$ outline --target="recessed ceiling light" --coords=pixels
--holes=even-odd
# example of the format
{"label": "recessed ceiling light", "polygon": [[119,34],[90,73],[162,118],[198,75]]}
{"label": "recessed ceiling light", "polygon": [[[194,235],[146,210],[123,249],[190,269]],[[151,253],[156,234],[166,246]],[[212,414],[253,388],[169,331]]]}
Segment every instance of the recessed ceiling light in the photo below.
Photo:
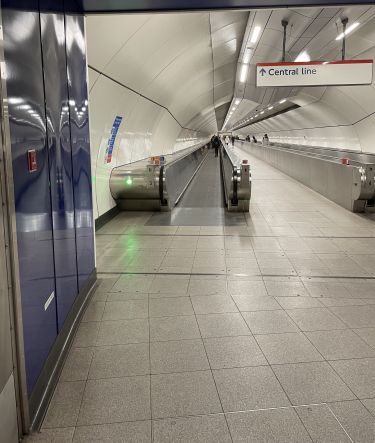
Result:
{"label": "recessed ceiling light", "polygon": [[260,114],[264,114],[265,111],[262,110],[260,113]]}
{"label": "recessed ceiling light", "polygon": [[240,81],[241,83],[245,83],[247,76],[248,70],[248,66],[247,64],[243,64],[241,70],[240,77]]}
{"label": "recessed ceiling light", "polygon": [[258,116],[258,114],[257,114],[253,117],[257,118]]}
{"label": "recessed ceiling light", "polygon": [[278,102],[281,104],[282,104],[286,102],[286,99],[283,99]]}
{"label": "recessed ceiling light", "polygon": [[300,53],[295,60],[295,62],[309,62],[311,59],[309,55],[306,51],[304,51]]}
{"label": "recessed ceiling light", "polygon": [[260,26],[255,26],[254,30],[253,30],[250,42],[252,43],[256,43],[258,39],[260,34],[261,28]]}
{"label": "recessed ceiling light", "polygon": [[235,105],[238,105],[240,103],[240,99],[236,99],[235,101]]}
{"label": "recessed ceiling light", "polygon": [[267,110],[271,110],[275,107],[271,106],[267,108],[269,109]]}
{"label": "recessed ceiling light", "polygon": [[247,64],[249,63],[251,58],[252,52],[251,48],[246,48],[245,52],[244,53],[243,59],[243,63]]}
{"label": "recessed ceiling light", "polygon": [[345,32],[344,32],[337,36],[335,40],[340,40],[344,38],[344,36],[348,35],[351,32],[359,26],[360,24],[359,22],[355,22],[346,29]]}

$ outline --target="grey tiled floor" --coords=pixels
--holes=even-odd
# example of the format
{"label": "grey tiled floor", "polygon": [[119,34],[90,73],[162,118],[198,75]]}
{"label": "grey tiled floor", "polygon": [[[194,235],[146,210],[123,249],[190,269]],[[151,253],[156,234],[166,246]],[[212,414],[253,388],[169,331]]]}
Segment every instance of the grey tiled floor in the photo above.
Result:
{"label": "grey tiled floor", "polygon": [[251,159],[253,177],[251,209],[243,224],[227,226],[194,226],[190,215],[188,226],[150,226],[151,213],[122,213],[100,230],[97,236],[99,285],[83,318],[40,433],[30,438],[28,442],[228,443],[233,442],[280,443],[375,443],[375,225],[372,215],[351,214],[258,160]]}

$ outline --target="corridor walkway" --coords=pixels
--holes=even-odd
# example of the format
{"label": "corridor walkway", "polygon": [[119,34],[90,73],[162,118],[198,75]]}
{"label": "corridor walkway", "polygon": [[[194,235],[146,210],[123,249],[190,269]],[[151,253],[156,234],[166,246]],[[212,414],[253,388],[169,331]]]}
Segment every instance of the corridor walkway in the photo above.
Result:
{"label": "corridor walkway", "polygon": [[26,440],[36,442],[211,443],[243,442],[266,443],[370,443],[375,441],[375,224],[371,217],[350,213],[262,162],[247,155],[251,164],[253,181],[250,213],[239,224],[221,225],[157,226],[152,213],[121,213],[97,233],[98,287],[81,323],[40,434]]}

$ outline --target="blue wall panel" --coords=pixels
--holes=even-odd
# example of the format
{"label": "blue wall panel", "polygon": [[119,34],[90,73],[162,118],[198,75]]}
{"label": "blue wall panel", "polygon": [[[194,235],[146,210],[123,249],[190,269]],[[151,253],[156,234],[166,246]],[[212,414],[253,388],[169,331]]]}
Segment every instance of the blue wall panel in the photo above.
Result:
{"label": "blue wall panel", "polygon": [[[28,391],[31,392],[57,335],[55,299],[47,307],[45,304],[55,289],[50,192],[49,193],[49,168],[46,141],[44,96],[40,36],[39,14],[5,9],[3,15],[7,80],[7,89],[9,105],[10,125],[17,227],[17,234],[23,316],[26,367]],[[27,152],[30,148],[37,151],[37,172],[28,172]]]}
{"label": "blue wall panel", "polygon": [[73,173],[76,231],[78,276],[79,288],[83,287],[95,267],[94,233],[93,218],[91,173],[90,150],[88,108],[87,72],[85,38],[84,27],[84,17],[77,15],[66,15],[66,44],[70,111],[71,139],[73,162]]}
{"label": "blue wall panel", "polygon": [[180,11],[193,10],[202,11],[222,9],[232,10],[237,9],[255,9],[270,8],[268,9],[314,6],[324,7],[342,5],[350,5],[358,3],[363,4],[373,4],[373,0],[363,0],[359,1],[347,0],[248,0],[141,0],[113,0],[109,1],[101,0],[76,0],[80,7],[80,9],[88,13],[112,13],[147,12],[157,12]]}
{"label": "blue wall panel", "polygon": [[[83,16],[65,16],[63,9],[64,2],[55,3],[55,13],[39,13],[38,8],[45,10],[50,0],[3,0],[2,4],[9,111],[17,226],[18,251],[20,263],[20,279],[28,391],[30,396],[36,386],[43,386],[43,380],[38,380],[51,349],[78,294],[78,288],[83,288],[94,269],[94,239],[89,137],[86,54]],[[31,173],[28,168],[27,150],[36,150],[37,170]]]}
{"label": "blue wall panel", "polygon": [[40,13],[45,90],[49,158],[53,223],[53,232],[56,284],[56,290],[58,325],[60,329],[78,293],[76,249],[72,168],[72,156],[70,139],[68,89],[67,80],[65,42],[65,33],[64,14],[50,14]]}

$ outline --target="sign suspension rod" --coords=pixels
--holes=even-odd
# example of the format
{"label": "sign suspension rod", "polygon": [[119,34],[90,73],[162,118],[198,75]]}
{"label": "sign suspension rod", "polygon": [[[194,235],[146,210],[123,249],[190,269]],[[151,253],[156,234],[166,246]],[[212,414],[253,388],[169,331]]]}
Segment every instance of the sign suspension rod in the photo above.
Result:
{"label": "sign suspension rod", "polygon": [[285,62],[286,60],[286,29],[288,25],[288,21],[286,20],[282,20],[281,23],[283,27],[283,40],[282,57],[282,62]]}
{"label": "sign suspension rod", "polygon": [[348,18],[343,18],[342,21],[343,29],[343,33],[342,50],[342,60],[345,60],[346,50],[346,27],[348,22]]}

